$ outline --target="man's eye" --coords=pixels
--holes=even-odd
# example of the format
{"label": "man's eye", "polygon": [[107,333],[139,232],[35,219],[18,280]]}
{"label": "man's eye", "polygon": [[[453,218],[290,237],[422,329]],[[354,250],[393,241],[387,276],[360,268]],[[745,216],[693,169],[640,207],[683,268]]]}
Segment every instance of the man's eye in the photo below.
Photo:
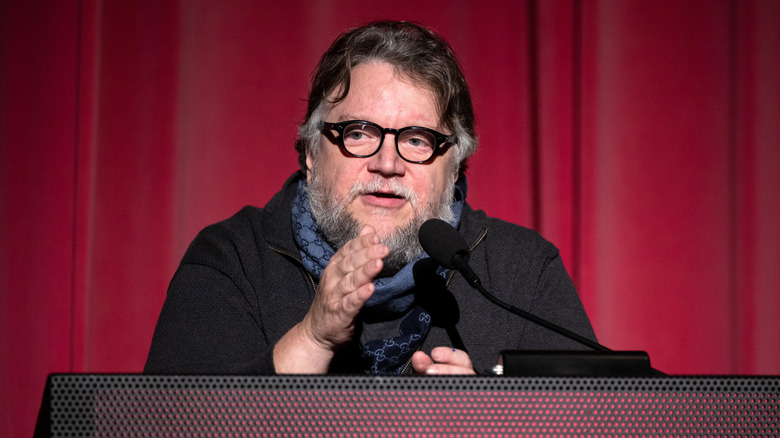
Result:
{"label": "man's eye", "polygon": [[363,130],[352,130],[350,131],[346,131],[344,135],[345,141],[354,143],[357,142],[363,142],[372,141],[373,137],[370,132]]}
{"label": "man's eye", "polygon": [[431,146],[431,142],[424,138],[420,137],[411,137],[413,138],[408,138],[406,141],[409,146],[417,148],[430,148]]}

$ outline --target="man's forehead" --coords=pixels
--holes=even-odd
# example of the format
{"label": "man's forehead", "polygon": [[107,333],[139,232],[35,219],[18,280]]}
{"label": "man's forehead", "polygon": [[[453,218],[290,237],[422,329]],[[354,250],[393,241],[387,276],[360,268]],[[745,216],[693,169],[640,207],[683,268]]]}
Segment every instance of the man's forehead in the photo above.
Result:
{"label": "man's forehead", "polygon": [[[421,92],[427,94],[433,103],[436,112],[435,117],[437,121],[437,126],[441,128],[442,122],[442,97],[438,95],[434,86],[413,72],[401,69],[399,66],[380,60],[369,60],[352,66],[349,72],[349,76],[346,80],[337,84],[331,92],[326,100],[329,103],[326,109],[326,114],[329,114],[353,93],[354,73],[355,69],[371,65],[388,65],[392,67],[393,73],[392,78],[406,83],[416,88]],[[338,116],[338,121],[354,120],[360,117],[355,114],[349,115],[346,113]],[[349,89],[345,95],[344,91],[346,86],[346,81],[349,81]]]}

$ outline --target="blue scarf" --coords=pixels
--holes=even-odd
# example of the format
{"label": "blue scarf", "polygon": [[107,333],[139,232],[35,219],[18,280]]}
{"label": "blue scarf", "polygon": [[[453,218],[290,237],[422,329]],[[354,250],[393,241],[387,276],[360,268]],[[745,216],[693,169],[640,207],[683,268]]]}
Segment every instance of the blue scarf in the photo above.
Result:
{"label": "blue scarf", "polygon": [[[419,306],[414,306],[414,295],[412,291],[414,285],[413,266],[418,259],[409,263],[393,276],[374,279],[375,292],[365,305],[369,309],[392,313],[407,313],[401,322],[398,336],[370,341],[362,346],[363,356],[371,361],[371,373],[400,373],[404,365],[424,339],[430,326],[431,317]],[[335,252],[323,235],[311,212],[305,180],[300,180],[297,187],[297,193],[292,208],[292,223],[294,239],[299,249],[304,268],[314,277],[319,280],[324,269]],[[456,182],[452,208],[455,218],[451,225],[457,226],[465,199],[467,188],[465,177],[461,177]],[[446,275],[446,271],[441,270],[442,275]]]}

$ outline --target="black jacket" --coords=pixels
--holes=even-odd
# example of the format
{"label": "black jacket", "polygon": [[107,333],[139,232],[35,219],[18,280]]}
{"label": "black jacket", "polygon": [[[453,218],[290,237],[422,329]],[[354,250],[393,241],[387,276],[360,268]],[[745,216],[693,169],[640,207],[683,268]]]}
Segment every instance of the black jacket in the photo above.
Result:
{"label": "black jacket", "polygon": [[[144,372],[152,374],[273,374],[272,353],[274,345],[291,328],[303,319],[312,301],[317,283],[302,267],[291,229],[291,206],[296,192],[297,174],[292,176],[264,208],[246,207],[229,219],[205,228],[191,244],[171,282],[155,332]],[[504,301],[594,340],[593,331],[574,287],[564,268],[557,249],[534,231],[493,218],[464,204],[459,231],[472,247],[470,263],[485,288]],[[501,349],[582,349],[579,345],[497,307],[471,288],[459,274],[452,274],[446,281],[437,277],[418,279],[417,299],[433,316],[433,324],[422,347],[427,353],[435,346],[466,347],[477,371],[487,371],[495,364]],[[362,373],[367,367],[360,357],[356,341],[338,352],[331,365],[331,372]]]}

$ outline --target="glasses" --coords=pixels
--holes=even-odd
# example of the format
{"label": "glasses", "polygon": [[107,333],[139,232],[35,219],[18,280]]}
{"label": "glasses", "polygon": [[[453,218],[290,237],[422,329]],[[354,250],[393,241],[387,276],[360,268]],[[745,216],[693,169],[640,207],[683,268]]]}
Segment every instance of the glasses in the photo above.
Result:
{"label": "glasses", "polygon": [[398,129],[384,128],[374,123],[366,121],[352,121],[334,123],[322,122],[322,129],[336,131],[339,135],[338,144],[345,152],[353,157],[364,158],[373,156],[381,149],[386,133],[395,134],[395,144],[398,155],[404,160],[411,163],[424,163],[430,161],[438,153],[443,153],[451,145],[457,143],[457,138],[454,134],[446,135],[428,128],[411,126]]}

